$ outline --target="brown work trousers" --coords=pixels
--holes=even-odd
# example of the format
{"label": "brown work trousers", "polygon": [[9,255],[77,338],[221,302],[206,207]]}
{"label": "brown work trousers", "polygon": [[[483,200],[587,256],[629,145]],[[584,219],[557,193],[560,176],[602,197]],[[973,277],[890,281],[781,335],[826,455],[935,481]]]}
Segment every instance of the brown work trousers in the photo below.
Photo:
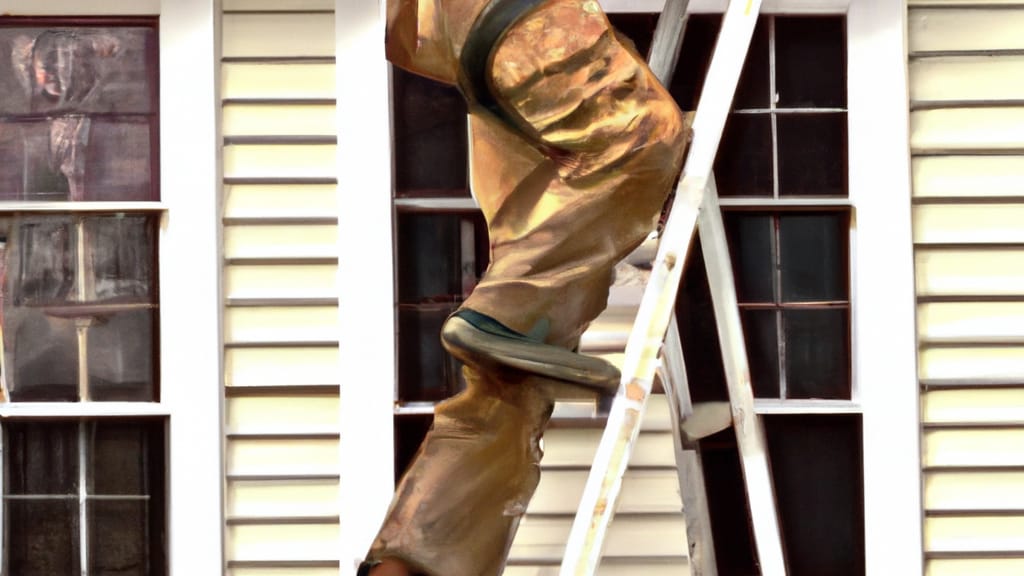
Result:
{"label": "brown work trousers", "polygon": [[[547,0],[511,26],[493,50],[490,89],[505,113],[502,118],[471,106],[471,184],[489,227],[491,264],[464,305],[494,318],[520,333],[542,334],[547,343],[574,349],[585,326],[605,307],[616,264],[652,231],[680,167],[689,131],[677,106],[629,43],[619,38],[594,0]],[[397,490],[390,511],[369,555],[371,559],[395,557],[431,576],[492,576],[501,574],[516,526],[539,480],[540,439],[553,407],[553,382],[528,374],[484,372],[466,367],[467,391],[437,406],[433,427]]]}

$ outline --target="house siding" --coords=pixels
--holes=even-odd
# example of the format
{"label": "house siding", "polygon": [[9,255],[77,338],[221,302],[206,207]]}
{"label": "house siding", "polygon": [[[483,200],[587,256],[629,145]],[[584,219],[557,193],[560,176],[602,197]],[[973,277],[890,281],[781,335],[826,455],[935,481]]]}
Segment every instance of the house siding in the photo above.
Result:
{"label": "house siding", "polygon": [[225,572],[232,576],[330,576],[339,574],[339,424],[337,210],[334,33],[333,1],[297,1],[224,0],[222,8],[221,125],[223,136],[224,365],[225,369]]}
{"label": "house siding", "polygon": [[923,1],[909,1],[908,23],[914,230],[921,400],[925,564],[927,576],[1019,574],[1024,572],[1024,501],[1020,496],[1024,473],[1024,230],[1024,80],[1024,1]]}

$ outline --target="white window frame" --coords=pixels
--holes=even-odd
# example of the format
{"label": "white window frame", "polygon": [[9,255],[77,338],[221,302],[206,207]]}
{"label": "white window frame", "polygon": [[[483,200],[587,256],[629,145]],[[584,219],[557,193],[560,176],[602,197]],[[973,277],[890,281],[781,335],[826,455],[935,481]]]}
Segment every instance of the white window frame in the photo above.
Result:
{"label": "white window frame", "polygon": [[[797,14],[847,13],[849,196],[851,206],[851,348],[854,401],[821,407],[819,411],[863,413],[863,440],[866,573],[919,576],[923,573],[918,383],[916,373],[915,309],[910,207],[909,111],[907,102],[906,3],[890,0],[764,0],[762,12]],[[391,280],[391,176],[389,127],[387,66],[383,57],[383,3],[376,0],[336,0],[338,51],[339,174],[345,175],[339,186],[342,362],[344,373],[342,393],[342,575],[351,574],[373,536],[390,500],[393,483],[392,424],[394,399],[393,300]],[[601,0],[607,12],[658,12],[664,0]],[[728,0],[689,0],[692,12],[722,12]],[[373,283],[345,282],[345,271],[357,267],[360,277],[381,278]],[[358,229],[359,242],[345,232]],[[357,81],[360,90],[346,89]]]}
{"label": "white window frame", "polygon": [[[220,304],[219,161],[216,70],[218,50],[214,0],[105,0],[101,2],[82,2],[78,0],[7,0],[3,10],[13,15],[54,16],[120,16],[159,15],[161,202],[132,203],[162,214],[159,236],[161,401],[142,408],[120,403],[65,404],[34,409],[62,417],[155,415],[167,418],[166,500],[167,514],[168,573],[174,576],[223,573],[223,498]],[[11,412],[29,415],[13,406]]]}

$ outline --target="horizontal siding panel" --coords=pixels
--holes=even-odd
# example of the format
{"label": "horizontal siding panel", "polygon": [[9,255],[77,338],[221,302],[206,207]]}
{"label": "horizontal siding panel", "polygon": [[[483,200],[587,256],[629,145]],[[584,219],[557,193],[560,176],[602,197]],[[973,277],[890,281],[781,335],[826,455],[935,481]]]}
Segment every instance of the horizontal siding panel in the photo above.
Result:
{"label": "horizontal siding panel", "polygon": [[336,68],[335,64],[306,62],[272,63],[228,62],[221,65],[222,99],[332,99],[336,97]]}
{"label": "horizontal siding panel", "polygon": [[966,8],[962,9],[921,9],[910,10],[908,22],[909,52],[1001,50],[1011,50],[1024,49],[1024,35],[1020,33],[1024,26],[1024,9],[983,10]]}
{"label": "horizontal siding panel", "polygon": [[336,568],[310,568],[295,566],[291,566],[287,568],[274,568],[248,567],[242,568],[228,568],[224,574],[227,576],[339,576],[342,572]]}
{"label": "horizontal siding panel", "polygon": [[932,423],[982,422],[997,423],[1017,423],[1024,422],[1024,388],[1012,388],[1008,389],[948,390],[930,390],[922,395],[922,418],[925,423]]}
{"label": "horizontal siding panel", "polygon": [[332,104],[226,104],[222,110],[223,132],[225,137],[240,136],[334,136],[337,130],[336,121],[336,107]]}
{"label": "horizontal siding panel", "polygon": [[1024,379],[1024,346],[994,346],[990,347],[941,348],[922,350],[919,359],[920,378],[928,380],[955,379],[978,379],[1017,380]]}
{"label": "horizontal siding panel", "polygon": [[227,516],[232,517],[305,517],[323,515],[336,509],[339,492],[339,485],[337,481],[321,480],[308,480],[258,481],[236,480],[228,483],[227,492]]}
{"label": "horizontal siding panel", "polygon": [[282,525],[233,526],[228,528],[228,557],[236,561],[246,562],[259,561],[281,561],[338,560],[339,529],[337,524]]}
{"label": "horizontal siding panel", "polygon": [[968,430],[925,430],[923,437],[923,463],[926,467],[943,466],[971,467],[976,466],[1024,466],[1024,429],[1007,429],[985,430],[972,429]]}
{"label": "horizontal siding panel", "polygon": [[919,337],[925,341],[1013,339],[1024,339],[1024,302],[936,302],[919,304],[917,318]]}
{"label": "horizontal siding panel", "polygon": [[339,427],[339,398],[333,395],[311,395],[299,396],[277,395],[262,395],[250,397],[234,397],[226,399],[226,429],[227,433],[297,433],[311,431],[337,431]]}
{"label": "horizontal siding panel", "polygon": [[[636,470],[627,472],[623,480],[622,492],[617,506],[617,513],[681,513],[682,509],[677,472],[673,470]],[[588,470],[547,470],[542,473],[540,482],[527,511],[527,514],[555,514],[574,515],[578,506],[589,474]]]}
{"label": "horizontal siding panel", "polygon": [[338,340],[339,321],[337,308],[332,306],[311,307],[252,307],[230,308],[226,311],[224,326],[226,344],[244,344],[278,342],[298,343],[309,342],[328,342]]}
{"label": "horizontal siding panel", "polygon": [[992,243],[1024,243],[1024,203],[1020,204],[930,205],[921,205],[913,207],[913,235],[915,243],[946,243],[969,244]]}
{"label": "horizontal siding panel", "polygon": [[338,214],[337,185],[227,185],[225,189],[225,198],[224,217],[229,218],[295,218],[312,217],[316,218],[329,217],[336,218]]}
{"label": "horizontal siding panel", "polygon": [[246,144],[224,146],[224,178],[333,178],[336,174],[336,160],[337,146],[332,144]]}
{"label": "horizontal siding panel", "polygon": [[[549,429],[545,434],[544,447],[545,454],[541,463],[541,467],[590,467],[601,439],[602,429],[556,429]],[[630,466],[657,467],[668,467],[675,468],[674,447],[670,433],[650,432],[640,434],[630,462]]]}
{"label": "horizontal siding panel", "polygon": [[941,102],[945,101],[970,102],[1000,100],[1024,100],[1024,56],[964,56],[921,58],[910,61],[910,96],[912,101]]}
{"label": "horizontal siding panel", "polygon": [[926,570],[926,576],[1011,576],[1024,574],[1024,558],[968,558],[964,559],[935,559],[927,561]]}
{"label": "horizontal siding panel", "polygon": [[957,151],[973,149],[990,150],[1018,150],[1024,148],[1024,107],[982,107],[972,108],[924,110],[912,112],[910,118],[911,146],[914,151]]}
{"label": "horizontal siding panel", "polygon": [[335,53],[334,14],[290,13],[269,15],[255,14],[224,14],[222,21],[222,56],[226,58],[243,57],[247,58],[264,57],[270,58],[285,57],[333,57]]}
{"label": "horizontal siding panel", "polygon": [[253,299],[270,298],[293,299],[318,298],[337,298],[338,265],[284,265],[268,266],[246,265],[228,265],[226,269],[225,279],[226,295],[228,299]]}
{"label": "horizontal siding panel", "polygon": [[1024,516],[1008,517],[978,516],[969,517],[930,518],[926,520],[924,532],[926,552],[955,552],[959,551],[978,552],[1024,551]]}
{"label": "horizontal siding panel", "polygon": [[[630,557],[648,559],[659,557],[685,557],[688,549],[683,516],[659,516],[653,517],[631,516],[617,516],[610,526],[605,542],[604,557]],[[525,517],[521,522],[509,556],[513,563],[527,559],[534,561],[541,559],[553,562],[560,562],[564,555],[565,546],[571,527],[573,518]]]}
{"label": "horizontal siding panel", "polygon": [[922,296],[967,294],[988,296],[1024,294],[1024,249],[1014,250],[992,250],[964,248],[952,250],[919,251],[915,254],[917,293]]}
{"label": "horizontal siding panel", "polygon": [[955,511],[960,510],[996,510],[1011,509],[1024,510],[1024,472],[934,472],[925,474],[924,493],[925,510]]}
{"label": "horizontal siding panel", "polygon": [[234,387],[255,386],[283,386],[326,385],[337,384],[340,378],[339,357],[337,348],[243,348],[225,350],[225,385]]}
{"label": "horizontal siding panel", "polygon": [[272,475],[276,476],[297,475],[317,475],[338,474],[339,441],[335,439],[272,440],[268,439],[230,439],[227,444],[226,465],[228,475]]}
{"label": "horizontal siding panel", "polygon": [[227,226],[224,230],[224,256],[229,259],[236,258],[270,258],[291,259],[314,258],[332,258],[337,256],[338,248],[338,227],[334,225],[261,225],[257,226]]}
{"label": "horizontal siding panel", "polygon": [[[684,576],[689,574],[689,562],[685,559],[674,559],[651,562],[645,562],[641,559],[627,561],[603,561],[596,571],[596,576]],[[509,566],[503,571],[503,576],[559,576],[560,566]]]}
{"label": "horizontal siding panel", "polygon": [[966,197],[995,197],[1024,196],[1024,157],[1016,156],[975,156],[947,156],[917,157],[912,160],[913,182],[913,193],[916,198]]}
{"label": "horizontal siding panel", "polygon": [[334,0],[222,0],[222,6],[224,11],[240,11],[245,10],[276,11],[321,10],[334,10]]}
{"label": "horizontal siding panel", "polygon": [[242,568],[228,568],[225,576],[339,576],[342,572],[336,568],[310,568],[295,566],[291,566],[287,568],[274,568],[248,567]]}

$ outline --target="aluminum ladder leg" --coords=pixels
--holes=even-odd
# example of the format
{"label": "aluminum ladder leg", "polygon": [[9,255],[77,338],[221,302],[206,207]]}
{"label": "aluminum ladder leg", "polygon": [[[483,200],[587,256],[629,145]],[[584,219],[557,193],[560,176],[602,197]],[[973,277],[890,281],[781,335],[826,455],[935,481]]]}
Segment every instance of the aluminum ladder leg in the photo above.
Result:
{"label": "aluminum ladder leg", "polygon": [[[753,410],[753,396],[728,252],[712,176],[713,163],[760,9],[760,0],[732,0],[727,9],[693,124],[694,135],[646,289],[626,349],[619,394],[615,398],[570,534],[560,574],[564,576],[591,576],[599,565],[604,539],[614,511],[628,461],[639,433],[640,423],[659,363],[659,355],[670,323],[686,257],[699,217],[702,242],[708,255],[708,275],[723,352],[732,416],[749,503],[759,562],[764,576],[784,576],[786,571],[762,422]],[[674,62],[675,54],[663,38],[669,29],[674,29],[676,46],[681,42],[684,26],[660,25],[651,63]],[[668,0],[662,18],[685,11],[680,0]]]}

